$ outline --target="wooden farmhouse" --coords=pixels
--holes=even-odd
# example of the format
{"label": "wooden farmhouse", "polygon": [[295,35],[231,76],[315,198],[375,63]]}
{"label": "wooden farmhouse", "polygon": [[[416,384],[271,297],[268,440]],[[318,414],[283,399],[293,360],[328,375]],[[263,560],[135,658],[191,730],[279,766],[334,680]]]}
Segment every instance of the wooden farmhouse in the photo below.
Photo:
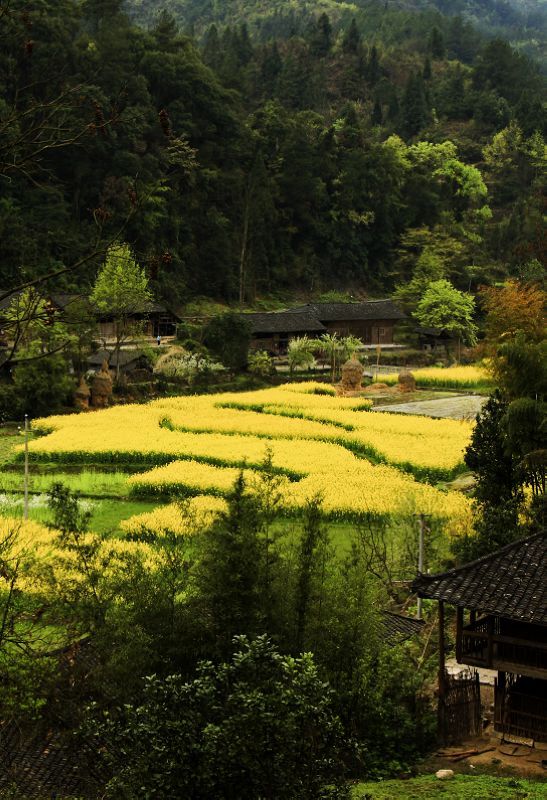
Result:
{"label": "wooden farmhouse", "polygon": [[290,339],[305,335],[315,339],[324,333],[336,334],[342,337],[350,334],[360,339],[364,345],[393,345],[395,324],[406,316],[390,299],[350,303],[341,302],[308,304],[284,311],[267,313],[258,313],[245,315],[251,324],[252,336],[252,347],[256,349],[264,349],[273,354],[285,353]]}
{"label": "wooden farmhouse", "polygon": [[494,694],[494,728],[500,733],[547,743],[547,533],[543,532],[511,544],[496,552],[471,563],[438,575],[421,575],[414,581],[413,588],[420,597],[437,600],[439,604],[439,691],[440,709],[449,682],[445,667],[445,603],[456,608],[456,658],[459,663],[498,671]]}
{"label": "wooden farmhouse", "polygon": [[[177,324],[181,321],[179,317],[163,305],[155,302],[151,302],[146,305],[146,308],[129,314],[129,320],[141,326],[145,336],[156,338],[158,335],[162,337],[170,337],[176,335]],[[115,339],[116,333],[116,324],[112,315],[96,313],[99,333],[99,337],[105,341],[111,341]]]}

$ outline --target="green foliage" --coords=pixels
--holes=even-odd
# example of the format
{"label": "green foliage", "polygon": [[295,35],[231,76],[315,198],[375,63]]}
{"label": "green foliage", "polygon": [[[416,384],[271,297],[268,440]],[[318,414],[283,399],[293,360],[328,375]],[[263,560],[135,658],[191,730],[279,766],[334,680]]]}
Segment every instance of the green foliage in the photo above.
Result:
{"label": "green foliage", "polygon": [[500,392],[496,391],[488,399],[478,416],[465,457],[466,464],[476,476],[475,499],[475,523],[476,533],[454,542],[453,548],[464,563],[492,552],[519,537],[521,533],[519,526],[519,514],[522,510],[523,496],[518,466],[518,461],[507,445],[505,430],[505,421],[509,405]]}
{"label": "green foliage", "polygon": [[[456,774],[450,782],[450,800],[516,800],[521,797],[527,800],[541,800],[544,794],[544,786],[542,782],[518,778]],[[371,782],[357,785],[354,790],[354,799],[363,798],[370,800],[434,800],[447,797],[447,785],[432,774],[403,780],[389,780],[375,783]]]}
{"label": "green foliage", "polygon": [[[0,62],[0,93],[6,110],[2,115],[0,249],[7,287],[53,272],[58,275],[51,290],[88,292],[105,245],[123,234],[146,269],[156,297],[176,306],[199,294],[230,301],[240,297],[250,300],[281,289],[315,291],[330,286],[352,286],[384,294],[398,278],[397,248],[408,229],[441,225],[465,247],[465,256],[450,259],[448,273],[462,289],[470,284],[461,268],[473,263],[477,279],[542,256],[539,147],[533,157],[518,147],[507,170],[487,159],[484,177],[494,214],[489,218],[477,169],[481,148],[514,118],[527,142],[545,131],[544,81],[533,65],[503,42],[483,42],[465,19],[420,10],[422,3],[413,3],[412,13],[395,4],[323,1],[314,4],[257,0],[198,4],[190,0],[171,0],[165,5],[133,0],[125,6],[150,27],[146,31],[131,24],[118,3],[105,4],[45,1],[30,11],[31,43],[24,16],[6,13],[0,17],[0,36],[6,44]],[[448,138],[459,146],[460,156],[446,154],[442,164],[399,158],[387,142],[395,130],[414,141],[429,140],[432,148]],[[480,0],[489,7],[480,18],[500,19],[492,0]],[[40,78],[53,64],[54,77],[45,86]],[[79,264],[79,268],[62,273],[62,267]]]}
{"label": "green foliage", "polygon": [[90,727],[113,773],[105,797],[148,798],[160,796],[166,800],[184,797],[200,800],[211,797],[253,799],[260,796],[292,799],[341,798],[348,795],[344,785],[344,761],[351,744],[345,739],[340,721],[333,709],[333,695],[327,684],[321,679],[310,653],[296,658],[282,655],[265,636],[250,641],[247,637],[236,637],[233,643],[234,651],[229,661],[216,666],[209,662],[200,662],[195,676],[189,683],[180,675],[147,678],[139,704],[126,705],[120,717],[108,715],[90,722]]}
{"label": "green foliage", "polygon": [[266,351],[260,350],[258,351],[250,352],[248,358],[248,370],[253,374],[263,377],[268,377],[275,373],[275,367],[271,358]]}
{"label": "green foliage", "polygon": [[201,561],[197,579],[200,602],[204,603],[215,649],[222,656],[226,656],[229,651],[233,637],[242,633],[252,636],[264,632],[265,612],[260,589],[264,564],[264,551],[260,539],[261,530],[260,507],[256,498],[246,491],[243,475],[241,473],[228,500],[228,510],[202,539]]}
{"label": "green foliage", "polygon": [[476,335],[477,327],[473,321],[474,303],[473,297],[454,288],[448,281],[442,279],[432,282],[427,288],[414,313],[414,316],[421,326],[445,330],[472,345],[476,342]]}
{"label": "green foliage", "polygon": [[296,369],[300,368],[304,370],[309,370],[315,363],[314,353],[317,345],[315,340],[311,339],[306,335],[299,337],[295,337],[290,340],[288,345],[287,354],[290,372],[292,375]]}
{"label": "green foliage", "polygon": [[131,314],[145,311],[152,298],[148,285],[148,280],[144,271],[137,262],[129,246],[125,243],[121,243],[110,246],[104,264],[98,273],[90,299],[92,303],[100,313],[111,315],[117,320],[123,321]]}
{"label": "green foliage", "polygon": [[251,338],[251,327],[249,321],[244,316],[231,311],[212,318],[204,330],[203,339],[204,343],[214,355],[218,357],[227,368],[233,371],[243,370],[247,365],[249,346]]}
{"label": "green foliage", "polygon": [[66,359],[60,354],[46,356],[22,361],[14,368],[12,376],[12,384],[5,387],[2,395],[3,415],[9,419],[21,419],[24,414],[34,417],[42,416],[54,413],[72,404],[72,394],[75,388],[74,378],[68,373],[69,366]]}
{"label": "green foliage", "polygon": [[509,398],[528,397],[545,397],[547,390],[547,345],[545,341],[535,342],[528,341],[524,333],[518,332],[512,339],[500,345],[495,358],[493,368],[496,381]]}

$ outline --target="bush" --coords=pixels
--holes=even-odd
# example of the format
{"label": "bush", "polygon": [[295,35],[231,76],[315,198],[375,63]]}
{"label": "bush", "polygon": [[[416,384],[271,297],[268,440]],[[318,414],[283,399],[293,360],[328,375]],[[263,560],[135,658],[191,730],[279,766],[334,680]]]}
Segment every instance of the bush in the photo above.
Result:
{"label": "bush", "polygon": [[0,395],[0,415],[5,419],[20,419],[25,414],[34,417],[45,416],[57,412],[67,405],[72,404],[72,394],[75,388],[75,379],[68,374],[68,366],[63,356],[57,354],[43,358],[21,362],[13,369],[12,384],[3,385]]}
{"label": "bush", "polygon": [[266,351],[260,351],[250,352],[248,358],[248,368],[250,373],[262,377],[267,377],[275,374],[275,367],[272,360]]}
{"label": "bush", "polygon": [[146,679],[141,705],[126,705],[123,714],[118,720],[108,716],[91,721],[90,728],[114,775],[106,788],[106,797],[179,799],[232,798],[255,800],[259,797],[274,797],[278,800],[316,800],[322,797],[349,797],[344,785],[343,753],[348,752],[349,744],[343,737],[341,724],[332,707],[332,692],[320,678],[310,653],[296,658],[281,655],[264,635],[252,641],[241,635],[234,640],[236,650],[230,661],[217,665],[202,661],[198,666],[197,677],[188,683],[181,675],[172,675],[163,680],[154,676]]}
{"label": "bush", "polygon": [[251,339],[251,326],[249,321],[242,315],[235,312],[227,312],[211,319],[204,331],[204,343],[211,352],[220,359],[224,366],[233,371],[237,371],[245,369],[247,365],[248,352]]}
{"label": "bush", "polygon": [[170,378],[178,378],[184,380],[190,385],[204,380],[214,373],[220,372],[224,370],[223,366],[198,353],[190,353],[184,352],[179,348],[173,348],[172,351],[159,358],[154,369],[154,374]]}

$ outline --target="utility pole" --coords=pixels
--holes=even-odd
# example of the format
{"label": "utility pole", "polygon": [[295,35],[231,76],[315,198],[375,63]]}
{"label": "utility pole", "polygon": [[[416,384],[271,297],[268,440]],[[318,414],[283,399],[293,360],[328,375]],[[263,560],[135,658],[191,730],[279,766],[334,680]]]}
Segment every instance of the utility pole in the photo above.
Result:
{"label": "utility pole", "polygon": [[29,473],[28,450],[28,414],[25,414],[24,431],[25,442],[24,475],[24,519],[28,520],[28,495]]}

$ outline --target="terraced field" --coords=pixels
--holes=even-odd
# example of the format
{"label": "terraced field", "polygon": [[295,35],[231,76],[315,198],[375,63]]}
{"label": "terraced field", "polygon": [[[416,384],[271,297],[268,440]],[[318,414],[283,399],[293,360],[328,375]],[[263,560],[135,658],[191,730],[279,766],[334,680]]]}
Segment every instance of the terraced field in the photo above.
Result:
{"label": "terraced field", "polygon": [[[172,502],[183,497],[202,497],[202,507],[217,513],[241,468],[250,487],[258,486],[267,455],[280,478],[281,505],[284,515],[297,517],[310,499],[320,497],[324,516],[333,521],[350,523],[371,515],[389,518],[423,512],[441,521],[448,533],[456,534],[469,521],[469,502],[461,493],[444,491],[434,486],[438,481],[451,479],[463,470],[463,453],[471,432],[471,423],[369,412],[371,401],[361,398],[338,398],[329,387],[311,382],[252,392],[162,399],[143,405],[120,406],[94,413],[52,417],[34,421],[29,453],[33,469],[47,472],[31,476],[37,491],[45,492],[53,480],[60,480],[90,498],[110,498],[113,505],[124,503],[136,513],[123,515],[117,522],[118,531],[131,530],[133,516],[137,525],[176,526],[177,509]],[[3,490],[10,493],[19,477],[5,473]],[[22,444],[15,448],[15,459],[22,460]],[[117,472],[101,472],[106,467]]]}

